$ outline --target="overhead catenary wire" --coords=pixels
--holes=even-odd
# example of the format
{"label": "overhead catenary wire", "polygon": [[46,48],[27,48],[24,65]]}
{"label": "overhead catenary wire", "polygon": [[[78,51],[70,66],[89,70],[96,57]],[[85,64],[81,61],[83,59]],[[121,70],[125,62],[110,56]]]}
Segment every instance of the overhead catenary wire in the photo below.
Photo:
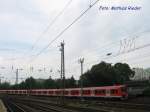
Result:
{"label": "overhead catenary wire", "polygon": [[[113,57],[111,58],[116,57],[120,55],[132,52],[140,49],[145,48],[150,46],[150,43],[148,44],[134,48],[135,49],[131,49],[126,52],[121,53],[111,56]],[[107,58],[106,57],[106,59],[107,59]]]}
{"label": "overhead catenary wire", "polygon": [[[120,40],[118,40],[105,45],[101,47],[99,47],[95,49],[97,51],[93,53],[101,53],[101,52],[105,52],[104,50],[108,49],[114,45],[116,46],[116,45],[120,45],[119,42],[123,41],[123,40],[127,40],[128,41],[132,40],[133,39],[136,40],[143,37],[141,35],[148,32],[150,32],[149,30],[145,30],[146,31],[136,32],[136,33],[134,33],[132,35],[133,38],[131,38],[131,36],[128,35],[128,36],[124,36],[124,38]],[[85,52],[86,53],[86,57],[88,54],[91,54],[91,52],[88,51],[88,52]],[[101,51],[99,52],[100,49]],[[103,49],[102,51],[101,49]],[[139,35],[137,36],[137,35]],[[126,46],[126,47],[128,47]],[[106,47],[108,47],[106,48]],[[97,52],[98,51],[98,52]]]}
{"label": "overhead catenary wire", "polygon": [[48,43],[41,51],[37,53],[35,57],[29,62],[31,62],[45,51],[49,46],[59,38],[60,38],[63,33],[64,35],[64,31],[65,32],[74,24],[85,14],[95,5],[101,0],[96,0],[93,4],[89,5],[91,6],[89,7],[84,11],[76,18],[70,23],[72,24],[70,24],[63,29],[57,36],[53,38],[53,40]]}
{"label": "overhead catenary wire", "polygon": [[133,61],[135,60],[131,61],[133,62],[128,62],[132,65],[139,64],[139,65],[144,63],[148,61],[149,60],[150,60],[150,58],[149,58],[150,54],[149,56],[148,56],[145,57],[138,60]]}
{"label": "overhead catenary wire", "polygon": [[[120,46],[121,46],[119,42],[126,39],[126,40],[130,41],[128,40],[136,39],[136,40],[142,37],[143,36],[139,36],[142,35],[144,33],[149,32],[149,30],[144,30],[146,31],[137,32],[132,34],[132,38],[133,37],[132,39],[130,35],[126,36],[124,36],[124,38],[120,40],[114,41],[107,44],[103,45],[100,47],[99,47],[92,49],[89,50],[89,48],[87,51],[83,52],[84,53],[80,55],[83,57],[95,56],[95,54],[100,57],[105,58],[107,53],[111,53],[113,53],[113,52],[108,49],[112,48],[113,47],[114,49],[114,47],[119,45]],[[69,62],[72,63],[77,62],[75,61],[79,58],[77,57],[75,58],[71,61]],[[120,50],[119,47],[118,50]],[[100,55],[98,55],[98,54],[102,54]],[[108,51],[108,50],[110,51],[108,52]]]}
{"label": "overhead catenary wire", "polygon": [[[28,54],[30,52],[34,50],[32,49],[34,49],[36,45],[47,31],[48,31],[59,18],[65,11],[71,3],[72,1],[73,0],[69,0],[65,6],[63,8],[54,18],[53,20],[52,18],[52,20],[45,29],[37,38],[33,44],[30,49],[23,53],[23,57],[19,57],[22,58],[24,58],[24,55]],[[30,55],[27,57],[32,58],[33,56],[32,54],[30,57]]]}
{"label": "overhead catenary wire", "polygon": [[34,43],[31,48],[31,52],[35,47],[36,45],[44,34],[49,30],[49,28],[53,27],[52,26],[64,12],[70,4],[71,4],[72,0],[69,0],[62,10],[58,13],[54,19],[50,22],[46,28],[37,39]]}
{"label": "overhead catenary wire", "polygon": [[35,56],[36,56],[36,55],[35,54]]}
{"label": "overhead catenary wire", "polygon": [[[145,32],[149,32],[149,30],[146,30],[146,31],[142,31],[143,32],[135,33],[136,35],[133,36],[134,39],[134,36],[136,36],[136,39],[138,39],[141,38],[143,33],[145,33]],[[106,57],[106,53],[108,53],[107,51],[105,54],[101,55],[100,56],[98,55],[98,57],[101,57],[101,59],[110,59],[115,57]],[[137,47],[136,48],[134,47],[134,50],[138,50],[149,46],[149,44],[147,44]],[[99,62],[100,60],[97,59],[92,61],[86,61],[86,63],[87,65],[90,65],[91,63]],[[77,62],[77,58],[76,59],[74,58],[74,60],[72,61],[72,63],[70,63],[71,65],[75,65],[76,62]],[[125,53],[132,52],[130,50],[133,50],[133,48],[132,49],[130,48],[130,50],[126,51],[125,53],[124,52],[122,53],[122,52],[120,52],[120,56],[121,54],[125,54]],[[73,70],[77,69],[78,68],[78,65],[77,65],[73,67]],[[129,36],[127,38],[124,38],[124,39],[130,39],[129,37],[131,37]],[[113,42],[113,44],[118,42],[122,40],[120,40],[116,42]],[[86,55],[84,55],[82,57],[87,57],[87,54]],[[102,48],[104,47],[105,48],[106,46],[104,46]],[[138,35],[138,37],[136,35]],[[140,37],[139,35],[141,35]],[[71,70],[71,68],[69,70]],[[118,48],[119,51],[119,48]],[[90,54],[90,53],[87,53]],[[118,54],[119,57],[119,54]],[[88,56],[90,56],[88,55]],[[75,63],[73,64],[73,63]],[[132,39],[132,38],[131,38]],[[111,44],[110,45],[111,45]],[[98,52],[97,52],[98,53]],[[117,55],[116,55],[117,56]],[[86,58],[87,59],[87,58]]]}
{"label": "overhead catenary wire", "polygon": [[[117,41],[112,42],[97,48],[92,49],[90,49],[95,51],[92,51],[92,53],[88,51],[88,52],[85,51],[83,55],[83,57],[86,56],[87,57],[88,56],[92,56],[94,52],[95,53],[99,53],[97,54],[101,53],[105,53],[106,48],[109,49],[107,48],[111,49],[109,48],[113,46],[111,45],[114,45],[118,43],[120,42],[118,41],[122,41],[121,40],[117,40]],[[17,60],[20,59],[18,60],[27,59],[30,57],[17,57],[15,58],[8,58],[5,60]],[[147,30],[145,31],[144,31],[137,33],[133,34],[132,33],[133,37],[137,35],[137,34],[140,35],[146,32],[150,32]],[[128,36],[124,36],[127,38],[121,39],[123,40],[126,39],[131,39],[129,38],[130,36],[127,37]],[[77,58],[76,58],[72,61],[70,62],[76,62]],[[32,55],[30,56],[31,58],[35,56],[36,55]],[[139,36],[135,38],[139,38],[142,36]],[[104,56],[105,56],[105,54],[104,54],[99,57]],[[1,50],[5,50],[7,49],[3,49]],[[87,55],[84,55],[85,54]]]}
{"label": "overhead catenary wire", "polygon": [[[106,58],[106,56],[100,59],[102,60],[111,59],[121,55],[133,52],[137,50],[139,50],[150,46],[150,43],[143,45],[129,50],[125,52],[118,53],[111,56],[107,56]],[[99,61],[101,60],[94,60],[89,62],[85,63],[88,64],[94,63]],[[139,37],[138,36],[138,38],[139,38]]]}
{"label": "overhead catenary wire", "polygon": [[[123,61],[123,62],[127,62],[131,64],[134,64],[135,62],[135,64],[139,62],[143,62],[141,61],[144,60],[150,59],[149,56],[150,58],[150,54],[148,55],[146,55],[137,59],[135,59],[135,58],[131,60],[131,59]],[[137,57],[136,56],[136,58],[137,58]],[[129,62],[129,60],[130,60],[130,61]]]}
{"label": "overhead catenary wire", "polygon": [[[143,47],[146,46],[150,46],[148,45],[144,45]],[[143,46],[139,46],[141,47]],[[140,49],[139,47],[138,49]],[[137,49],[137,48],[136,47],[136,49]]]}
{"label": "overhead catenary wire", "polygon": [[[131,65],[134,64],[139,64],[137,63],[141,62],[139,63],[148,62],[144,60],[149,60],[149,58],[150,54],[148,53],[143,54],[145,55],[139,55],[141,56],[137,55],[139,56],[135,56],[131,58],[124,60],[126,61],[122,60],[118,60],[117,62],[123,61],[121,62],[127,62],[131,64]],[[79,69],[79,66],[75,65],[77,66],[72,67],[74,68],[70,68],[66,71],[71,71],[74,70],[72,71],[77,72],[77,69]],[[86,68],[89,69],[91,62],[92,61],[88,62],[84,63],[86,64]],[[99,62],[101,61],[99,60],[95,60],[94,62],[93,60],[92,63]],[[137,59],[136,60],[137,57],[141,57]],[[133,59],[134,59],[134,60],[133,61]],[[130,60],[132,61],[129,61]],[[114,62],[113,61],[113,63],[114,63]],[[116,63],[116,62],[115,61],[115,63]]]}
{"label": "overhead catenary wire", "polygon": [[[64,11],[70,4],[72,2],[72,0],[69,1],[65,6],[63,9],[53,20],[51,23],[51,25],[50,24],[48,26],[50,26],[50,28],[53,22],[53,21],[55,22],[60,16]],[[33,58],[33,57],[36,57],[36,54],[35,55],[30,55],[30,56],[24,56],[25,54],[28,54],[28,53],[25,53],[22,57],[14,58],[13,59],[9,59],[9,60],[25,59],[26,58],[27,59],[27,58]],[[33,48],[35,47],[36,44],[34,44],[30,50],[34,50],[32,49]],[[112,43],[110,43],[107,45],[106,46],[110,45],[110,44],[113,44],[117,42],[112,42]],[[85,52],[87,57],[87,53]],[[37,40],[37,43],[39,40]],[[39,39],[41,39],[40,37]],[[91,54],[90,52],[89,54]],[[45,29],[46,32],[46,29]],[[90,3],[90,4],[92,4]],[[43,33],[45,33],[43,32]],[[48,28],[48,27],[47,27]],[[47,29],[48,30],[48,29]],[[35,43],[36,43],[36,42]],[[102,46],[103,47],[103,46]],[[100,47],[101,48],[101,47]],[[98,48],[99,49],[99,48]],[[88,51],[89,52],[89,51]]]}

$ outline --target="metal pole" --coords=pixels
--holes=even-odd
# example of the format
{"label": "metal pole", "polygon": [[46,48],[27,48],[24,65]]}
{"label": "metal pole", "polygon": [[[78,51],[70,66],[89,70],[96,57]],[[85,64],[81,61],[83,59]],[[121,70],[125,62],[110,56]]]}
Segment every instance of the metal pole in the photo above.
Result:
{"label": "metal pole", "polygon": [[63,89],[65,89],[65,64],[64,51],[64,41],[62,44],[62,60],[63,66],[62,67],[62,71],[63,75],[62,73],[63,77],[62,75],[63,79]]}
{"label": "metal pole", "polygon": [[81,65],[81,83],[80,81],[81,85],[80,84],[81,87],[81,99],[83,99],[83,81],[82,77],[83,73],[83,68],[84,58],[80,58],[79,61]]}
{"label": "metal pole", "polygon": [[1,73],[0,75],[0,85],[1,83]]}
{"label": "metal pole", "polygon": [[15,84],[17,85],[18,83],[18,79],[19,75],[18,77],[19,73],[19,70],[24,70],[22,69],[18,69],[17,67],[16,72],[16,80]]}
{"label": "metal pole", "polygon": [[18,83],[18,69],[16,69],[16,86]]}
{"label": "metal pole", "polygon": [[2,78],[4,78],[2,75],[0,78],[0,85],[2,82]]}
{"label": "metal pole", "polygon": [[60,47],[61,55],[61,72],[62,86],[62,104],[64,104],[64,99],[65,85],[65,62],[64,49],[64,42],[61,42],[61,49]]}

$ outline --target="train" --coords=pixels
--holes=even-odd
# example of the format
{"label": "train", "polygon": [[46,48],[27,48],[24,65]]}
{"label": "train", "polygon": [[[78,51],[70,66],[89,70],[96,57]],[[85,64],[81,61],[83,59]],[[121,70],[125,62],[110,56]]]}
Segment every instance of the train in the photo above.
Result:
{"label": "train", "polygon": [[80,98],[78,97],[93,98],[112,98],[127,99],[128,97],[127,86],[125,85],[113,85],[115,86],[110,86],[96,87],[92,87],[78,88],[74,88],[58,89],[31,89],[25,90],[27,89],[21,90],[0,90],[0,94],[19,95],[25,95],[42,96],[62,96],[62,95],[66,97],[76,97]]}

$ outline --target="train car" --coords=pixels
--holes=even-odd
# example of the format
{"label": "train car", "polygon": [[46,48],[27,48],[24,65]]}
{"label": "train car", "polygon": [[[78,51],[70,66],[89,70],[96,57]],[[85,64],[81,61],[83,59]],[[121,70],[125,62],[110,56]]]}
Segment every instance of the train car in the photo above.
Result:
{"label": "train car", "polygon": [[94,97],[104,97],[111,98],[109,97],[114,98],[127,98],[128,97],[127,88],[127,87],[123,85],[118,85],[120,86],[113,86],[101,87],[97,87],[93,88]]}
{"label": "train car", "polygon": [[44,96],[61,96],[63,95],[67,97],[82,97],[80,96],[88,98],[88,97],[92,98],[90,97],[96,98],[100,97],[105,98],[117,98],[124,99],[128,98],[128,96],[127,87],[124,85],[116,85],[114,86],[110,86],[98,87],[94,87],[78,88],[62,89],[39,89],[23,90],[0,90],[0,93],[11,94],[23,95],[27,95]]}

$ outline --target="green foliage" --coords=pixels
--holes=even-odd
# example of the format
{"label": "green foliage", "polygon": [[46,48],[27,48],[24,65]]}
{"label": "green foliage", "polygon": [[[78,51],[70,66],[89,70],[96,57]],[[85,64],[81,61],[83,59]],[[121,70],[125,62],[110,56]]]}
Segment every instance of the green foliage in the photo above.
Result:
{"label": "green foliage", "polygon": [[10,89],[11,87],[9,83],[7,82],[2,83],[0,85],[0,89]]}
{"label": "green foliage", "polygon": [[93,67],[80,77],[80,84],[82,79],[83,85],[84,86],[104,86],[117,84],[121,84],[125,82],[126,81],[130,80],[130,77],[134,76],[134,72],[130,69],[129,65],[120,63],[118,63],[113,66],[109,63],[102,62],[98,64],[93,66]]}
{"label": "green foliage", "polygon": [[144,96],[149,96],[150,98],[150,87],[146,89],[143,93]]}
{"label": "green foliage", "polygon": [[[131,69],[128,64],[122,63],[117,63],[114,65],[104,62],[102,62],[98,64],[93,66],[93,67],[81,76],[80,75],[79,85],[76,84],[76,81],[73,76],[71,78],[65,79],[65,87],[68,88],[81,87],[81,81],[84,87],[91,86],[104,86],[118,84],[122,84],[125,82],[130,80],[131,79],[129,78],[134,76],[134,72]],[[3,89],[41,89],[45,88],[46,89],[57,88],[61,88],[63,87],[61,79],[57,79],[55,80],[51,78],[45,80],[41,79],[35,79],[32,77],[29,78],[17,85],[11,85],[8,83],[4,83],[0,85],[0,88]]]}
{"label": "green foliage", "polygon": [[25,80],[25,87],[30,89],[31,87],[32,89],[37,88],[37,84],[35,79],[32,77],[31,77]]}
{"label": "green foliage", "polygon": [[76,87],[76,81],[73,76],[70,78],[66,79],[65,84],[66,88],[72,88]]}
{"label": "green foliage", "polygon": [[53,79],[49,78],[50,79],[46,79],[43,84],[43,87],[47,89],[52,88],[56,88],[56,83]]}
{"label": "green foliage", "polygon": [[[0,84],[0,89],[51,89],[56,88],[60,88],[64,87],[62,85],[62,81],[63,80],[59,79],[54,80],[51,78],[45,80],[39,79],[34,79],[33,77],[29,77],[31,78],[28,78],[24,81],[17,85],[16,84],[12,85],[11,85],[8,83],[4,83]],[[72,88],[76,87],[76,81],[73,76],[71,78],[65,79],[65,87],[68,88]]]}
{"label": "green foliage", "polygon": [[118,79],[120,83],[124,83],[125,81],[129,81],[131,77],[133,77],[135,73],[135,72],[131,70],[128,64],[124,63],[123,64],[121,63],[116,63],[114,66],[115,73],[117,74]]}

